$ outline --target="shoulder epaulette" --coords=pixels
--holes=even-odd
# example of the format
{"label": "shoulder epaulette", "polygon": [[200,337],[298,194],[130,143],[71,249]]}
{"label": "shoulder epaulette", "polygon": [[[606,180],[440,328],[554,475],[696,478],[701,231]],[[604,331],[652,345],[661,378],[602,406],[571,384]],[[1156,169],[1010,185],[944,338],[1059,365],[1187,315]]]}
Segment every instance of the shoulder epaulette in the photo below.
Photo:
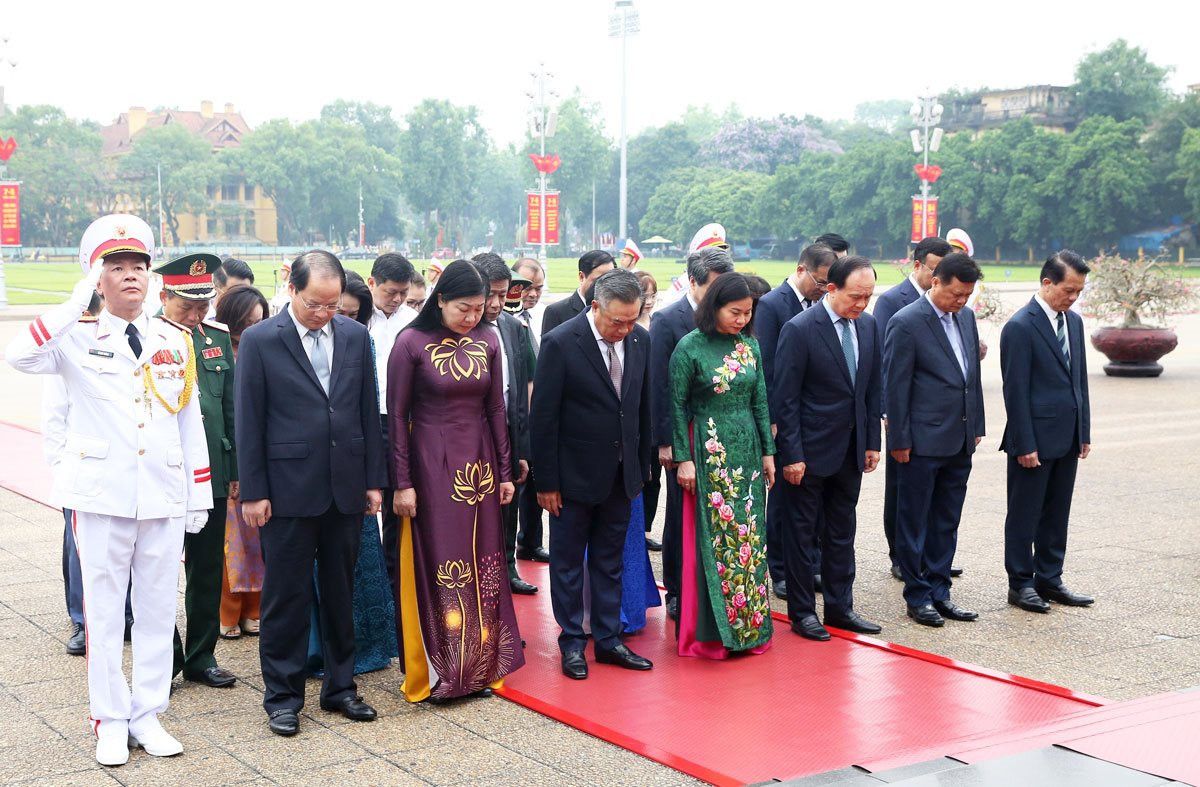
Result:
{"label": "shoulder epaulette", "polygon": [[202,321],[203,325],[223,332],[228,333],[229,329],[227,325],[218,321],[206,319]]}
{"label": "shoulder epaulette", "polygon": [[85,314],[79,318],[78,322],[83,323],[94,323],[98,322],[98,318],[95,315]]}
{"label": "shoulder epaulette", "polygon": [[185,334],[190,335],[191,331],[183,325],[172,320],[161,314],[157,315],[157,317],[164,322],[184,332]]}

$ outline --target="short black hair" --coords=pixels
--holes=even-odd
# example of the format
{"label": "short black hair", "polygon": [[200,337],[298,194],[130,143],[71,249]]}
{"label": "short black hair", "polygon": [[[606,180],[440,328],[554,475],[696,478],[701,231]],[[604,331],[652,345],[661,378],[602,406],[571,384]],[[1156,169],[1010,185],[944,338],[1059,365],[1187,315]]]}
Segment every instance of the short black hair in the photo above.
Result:
{"label": "short black hair", "polygon": [[836,233],[826,233],[819,236],[814,240],[814,244],[822,244],[828,247],[836,253],[848,252],[849,248],[849,243],[844,237]]}
{"label": "short black hair", "polygon": [[870,269],[877,278],[871,261],[865,257],[856,255],[840,258],[830,267],[828,281],[833,284],[839,289],[843,288],[851,274],[858,270],[865,269]]}
{"label": "short black hair", "polygon": [[770,282],[763,277],[752,274],[743,274],[745,277],[753,298],[755,302],[764,295],[771,291],[772,288]]}
{"label": "short black hair", "polygon": [[603,250],[589,250],[582,255],[578,261],[578,271],[586,276],[590,274],[596,268],[608,264],[613,264],[615,267],[615,261],[611,254]]}
{"label": "short black hair", "polygon": [[424,289],[428,287],[427,281],[423,275],[414,269],[414,271],[409,281],[410,286],[419,286]]}
{"label": "short black hair", "polygon": [[391,252],[380,255],[374,262],[370,274],[377,286],[387,282],[408,283],[415,272],[415,268],[408,259],[399,253]]}
{"label": "short black hair", "polygon": [[947,284],[954,279],[967,284],[972,284],[983,278],[983,273],[976,261],[964,252],[953,252],[944,256],[936,267],[933,274],[941,283]]}
{"label": "short black hair", "polygon": [[361,274],[352,269],[347,269],[346,272],[347,288],[349,288],[351,284],[357,281],[365,284],[365,281]]}
{"label": "short black hair", "polygon": [[1062,282],[1069,268],[1082,275],[1085,275],[1090,272],[1090,268],[1079,254],[1069,249],[1062,249],[1049,256],[1046,260],[1041,270],[1039,280],[1047,279],[1056,284]]}
{"label": "short black hair", "polygon": [[499,281],[511,282],[513,272],[499,255],[491,252],[483,252],[472,257],[471,261],[475,264],[489,285]]}
{"label": "short black hair", "polygon": [[360,275],[348,281],[345,294],[357,299],[359,303],[359,309],[355,320],[365,326],[369,324],[374,310],[373,298],[370,290]]}
{"label": "short black hair", "polygon": [[798,263],[811,273],[816,273],[820,268],[832,265],[837,259],[836,253],[830,246],[818,242],[805,247],[800,254]]}
{"label": "short black hair", "polygon": [[312,273],[325,276],[338,278],[343,294],[346,289],[346,275],[345,270],[337,256],[328,250],[314,249],[299,254],[292,263],[288,282],[299,292],[306,288]]}
{"label": "short black hair", "polygon": [[734,265],[730,252],[712,245],[687,256],[687,274],[690,281],[702,286],[707,284],[712,274],[720,275],[734,271]]}
{"label": "short black hair", "polygon": [[439,298],[449,301],[472,297],[486,298],[488,287],[476,264],[459,258],[446,265],[418,314],[403,330],[433,331],[444,327]]}
{"label": "short black hair", "polygon": [[214,282],[223,288],[227,285],[229,277],[244,279],[253,285],[255,276],[252,269],[246,262],[240,259],[227,256],[222,258],[222,265],[213,272]]}
{"label": "short black hair", "polygon": [[927,256],[931,254],[943,258],[952,253],[953,247],[941,237],[931,236],[923,239],[916,245],[913,251],[913,257],[914,261],[923,262]]}
{"label": "short black hair", "polygon": [[[738,273],[729,273],[718,277],[708,289],[695,310],[695,322],[697,330],[709,336],[715,336],[717,332],[717,313],[722,307],[731,302],[753,297],[751,286],[746,276]],[[750,319],[742,331],[749,335],[753,333],[753,310]]]}

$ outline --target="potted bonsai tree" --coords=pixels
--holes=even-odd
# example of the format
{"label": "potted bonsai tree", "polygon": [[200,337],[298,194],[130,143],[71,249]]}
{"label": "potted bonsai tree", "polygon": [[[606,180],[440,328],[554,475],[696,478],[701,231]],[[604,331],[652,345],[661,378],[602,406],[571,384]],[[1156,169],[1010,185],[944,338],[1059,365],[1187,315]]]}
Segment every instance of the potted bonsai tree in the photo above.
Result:
{"label": "potted bonsai tree", "polygon": [[[1164,371],[1158,360],[1177,346],[1177,335],[1165,323],[1167,316],[1185,309],[1194,301],[1196,293],[1182,266],[1153,259],[1126,259],[1116,255],[1099,256],[1092,263],[1085,295],[1084,310],[1105,323],[1119,323],[1097,329],[1091,336],[1093,346],[1108,357],[1110,362],[1104,366],[1105,373],[1112,376],[1157,377]],[[1143,323],[1143,318],[1151,319],[1152,324]]]}

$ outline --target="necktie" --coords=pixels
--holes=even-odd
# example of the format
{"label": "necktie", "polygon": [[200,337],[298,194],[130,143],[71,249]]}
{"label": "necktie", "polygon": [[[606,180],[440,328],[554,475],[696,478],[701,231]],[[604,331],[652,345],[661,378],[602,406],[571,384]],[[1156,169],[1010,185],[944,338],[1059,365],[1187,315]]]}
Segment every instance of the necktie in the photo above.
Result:
{"label": "necktie", "polygon": [[841,329],[841,345],[846,361],[852,385],[856,384],[856,376],[857,366],[849,319],[841,318],[839,322]]}
{"label": "necktie", "polygon": [[319,340],[320,330],[310,330],[307,335],[313,340],[313,348],[310,357],[310,361],[324,391],[328,396],[329,390],[330,372],[329,361],[324,348]]}
{"label": "necktie", "polygon": [[1070,356],[1065,320],[1064,312],[1058,312],[1056,320],[1057,332],[1057,338],[1062,352],[1069,364]]}
{"label": "necktie", "polygon": [[125,332],[128,338],[128,343],[136,359],[141,357],[142,351],[142,345],[135,327],[131,322],[127,327]]}
{"label": "necktie", "polygon": [[622,367],[613,343],[605,342],[608,360],[610,379],[614,389],[620,399],[622,377]]}
{"label": "necktie", "polygon": [[530,331],[530,339],[536,355],[539,347],[539,337],[536,336],[532,328],[532,318],[530,312],[527,310],[523,310],[519,313],[519,317],[523,320]]}
{"label": "necktie", "polygon": [[950,343],[956,359],[965,378],[967,374],[965,362],[965,357],[960,336],[952,314],[948,313],[942,315],[941,319],[944,325],[944,330]]}

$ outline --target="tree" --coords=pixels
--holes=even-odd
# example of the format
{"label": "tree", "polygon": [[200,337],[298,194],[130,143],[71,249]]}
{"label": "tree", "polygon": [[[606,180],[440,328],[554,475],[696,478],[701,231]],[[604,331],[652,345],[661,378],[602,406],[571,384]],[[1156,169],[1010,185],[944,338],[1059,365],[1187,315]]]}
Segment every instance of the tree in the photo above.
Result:
{"label": "tree", "polygon": [[[604,133],[604,126],[599,105],[586,101],[578,91],[559,105],[555,136],[547,140],[547,154],[557,153],[562,162],[558,170],[548,177],[548,186],[560,191],[560,210],[576,222],[584,215],[590,216],[593,184],[599,185],[607,176],[611,159],[612,144]],[[540,138],[530,134],[525,145],[525,153],[540,153]],[[526,170],[535,175],[531,163]]]}
{"label": "tree", "polygon": [[1147,119],[1161,107],[1167,98],[1165,80],[1171,69],[1158,66],[1150,62],[1144,49],[1131,45],[1123,39],[1117,39],[1103,50],[1085,55],[1077,65],[1075,73],[1075,108],[1085,116],[1103,115],[1122,121],[1132,118]]}
{"label": "tree", "polygon": [[686,130],[690,139],[698,145],[708,142],[724,125],[736,123],[743,120],[744,116],[735,104],[731,104],[722,111],[713,108],[706,104],[700,107],[688,105],[680,121]]}
{"label": "tree", "polygon": [[799,163],[781,166],[761,194],[758,212],[769,231],[780,239],[815,237],[832,225],[833,217],[830,195],[836,178],[835,169],[836,155],[828,153],[819,153],[804,157]]}
{"label": "tree", "polygon": [[853,119],[857,123],[881,130],[889,134],[910,124],[909,113],[910,102],[900,99],[885,99],[862,102],[855,107]]}
{"label": "tree", "polygon": [[804,154],[815,152],[841,153],[841,147],[816,131],[812,127],[792,116],[783,115],[770,119],[748,119],[723,125],[713,137],[700,146],[700,160],[707,166],[772,174],[780,165],[797,163]]}
{"label": "tree", "polygon": [[1179,170],[1182,176],[1184,196],[1190,204],[1190,214],[1193,219],[1200,217],[1200,128],[1189,128],[1184,132],[1177,159]]}
{"label": "tree", "polygon": [[321,109],[320,119],[324,121],[338,121],[362,128],[367,143],[392,155],[397,153],[402,132],[399,124],[392,116],[390,107],[378,105],[371,102],[353,102],[339,99]]}
{"label": "tree", "polygon": [[685,233],[693,233],[707,223],[717,222],[725,226],[729,239],[744,242],[763,233],[764,225],[757,210],[762,194],[771,179],[763,173],[744,171],[722,171],[711,182],[695,184],[685,193],[676,210],[676,215],[681,241],[686,242]]}
{"label": "tree", "polygon": [[279,223],[281,240],[305,243],[310,242],[312,230],[317,226],[312,210],[314,185],[309,179],[311,161],[319,156],[319,143],[312,125],[296,127],[287,119],[276,119],[265,123],[243,138],[241,147],[222,154],[232,159],[229,165],[244,173],[248,181],[259,186],[275,205]]}
{"label": "tree", "polygon": [[1167,219],[1192,213],[1194,204],[1184,194],[1185,185],[1190,173],[1180,167],[1178,158],[1185,133],[1188,129],[1200,129],[1200,94],[1190,94],[1179,100],[1173,100],[1159,113],[1142,143],[1143,148],[1149,158],[1154,188],[1152,215],[1146,218],[1151,221]]}
{"label": "tree", "polygon": [[913,159],[910,146],[903,140],[894,137],[861,143],[837,158],[829,193],[831,205],[830,215],[833,226],[824,227],[822,231],[838,232],[846,237],[862,252],[884,254],[885,249],[900,249],[908,238],[911,218],[911,201],[915,180],[912,173]]}
{"label": "tree", "polygon": [[[130,198],[140,205],[144,215],[155,215],[161,194],[162,213],[174,246],[180,245],[179,218],[181,214],[202,211],[208,206],[207,186],[217,181],[218,171],[210,145],[179,124],[147,128],[134,137],[130,152],[122,156],[117,167],[117,171]],[[161,170],[161,192],[158,184]]]}
{"label": "tree", "polygon": [[642,238],[660,234],[682,245],[704,224],[714,220],[710,218],[690,228],[682,223],[678,214],[679,205],[693,188],[705,188],[724,174],[719,170],[691,167],[667,173],[649,201],[647,209],[638,227]]}
{"label": "tree", "polygon": [[[686,128],[680,123],[672,123],[664,126],[647,130],[630,139],[628,145],[628,172],[627,205],[629,228],[631,234],[635,232],[647,210],[651,198],[668,173],[693,165],[698,151],[698,146],[688,135]],[[619,171],[615,166],[609,179],[615,188],[618,179]]]}

